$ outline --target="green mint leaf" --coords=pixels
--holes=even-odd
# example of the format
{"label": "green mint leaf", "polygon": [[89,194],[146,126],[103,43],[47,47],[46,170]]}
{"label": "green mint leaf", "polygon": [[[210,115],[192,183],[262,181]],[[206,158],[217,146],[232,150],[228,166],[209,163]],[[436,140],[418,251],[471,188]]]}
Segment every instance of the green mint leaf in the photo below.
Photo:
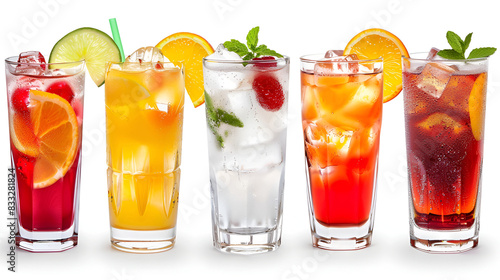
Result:
{"label": "green mint leaf", "polygon": [[[249,53],[242,58],[242,59],[246,61],[248,60],[252,60],[254,58],[254,54],[251,52],[249,52]],[[244,65],[242,66],[245,66],[249,64],[246,62],[241,63]]]}
{"label": "green mint leaf", "polygon": [[228,124],[232,126],[238,127],[242,127],[244,126],[240,119],[234,114],[232,113],[230,113],[221,109],[217,109],[217,115],[220,121],[224,123]]}
{"label": "green mint leaf", "polygon": [[220,122],[218,118],[216,109],[214,107],[213,102],[211,98],[205,90],[205,96],[206,112],[207,122],[210,126],[214,127],[218,127],[220,126]]}
{"label": "green mint leaf", "polygon": [[237,127],[243,127],[243,124],[240,119],[236,117],[233,113],[230,113],[218,108],[214,107],[213,101],[209,94],[205,90],[205,101],[206,109],[207,123],[208,127],[215,137],[218,143],[220,148],[224,148],[224,140],[220,133],[217,130],[221,122]]}
{"label": "green mint leaf", "polygon": [[224,146],[224,141],[221,135],[217,132],[216,128],[214,128],[209,122],[208,124],[209,128],[214,135],[218,143],[220,148],[223,148]]}
{"label": "green mint leaf", "polygon": [[497,48],[489,47],[486,47],[482,48],[477,48],[472,50],[469,55],[467,59],[480,58],[486,57],[490,56],[495,53],[496,49]]}
{"label": "green mint leaf", "polygon": [[254,58],[254,54],[253,53],[249,53],[242,58],[244,60],[250,60]]}
{"label": "green mint leaf", "polygon": [[205,89],[204,94],[205,100],[205,104],[207,108],[214,108],[213,103],[213,102],[210,96],[206,91]]}
{"label": "green mint leaf", "polygon": [[246,39],[248,48],[252,51],[255,51],[256,48],[258,43],[258,40],[259,26],[252,28],[247,35]]}
{"label": "green mint leaf", "polygon": [[249,52],[247,46],[237,40],[233,39],[230,40],[232,41],[227,41],[223,44],[225,48],[229,50],[230,51],[237,53],[240,57],[243,57]]}
{"label": "green mint leaf", "polygon": [[458,53],[463,55],[464,53],[464,48],[463,50],[464,43],[460,37],[455,33],[451,31],[448,31],[446,35],[448,42],[452,48],[454,50]]}
{"label": "green mint leaf", "polygon": [[464,41],[463,50],[464,55],[465,53],[465,52],[468,48],[470,44],[473,33],[469,33],[466,37]]}
{"label": "green mint leaf", "polygon": [[450,49],[445,49],[440,51],[436,54],[446,59],[465,59],[465,58],[462,54],[457,52],[456,50]]}
{"label": "green mint leaf", "polygon": [[282,57],[284,56],[280,54],[273,50],[269,49],[266,45],[262,44],[257,47],[255,51],[256,55],[256,57],[263,56],[271,56]]}

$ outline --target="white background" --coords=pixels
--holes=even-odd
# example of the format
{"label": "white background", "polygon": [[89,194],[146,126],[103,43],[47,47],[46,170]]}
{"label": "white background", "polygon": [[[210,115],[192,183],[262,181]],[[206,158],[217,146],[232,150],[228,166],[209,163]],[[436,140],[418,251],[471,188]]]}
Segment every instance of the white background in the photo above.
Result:
{"label": "white background", "polygon": [[[18,250],[16,274],[8,272],[5,257],[1,258],[0,279],[97,279],[124,280],[157,277],[161,279],[205,278],[236,279],[368,279],[445,279],[450,280],[491,278],[498,269],[500,254],[498,207],[500,192],[497,179],[500,136],[495,125],[500,113],[499,52],[491,58],[487,107],[480,241],[476,249],[466,253],[450,255],[431,255],[412,249],[409,244],[407,187],[402,94],[384,106],[378,187],[373,244],[368,249],[352,252],[328,252],[312,248],[309,229],[300,114],[299,56],[307,54],[324,52],[328,49],[342,49],[353,36],[366,28],[381,27],[397,35],[411,52],[426,51],[432,47],[448,48],[445,33],[451,29],[463,37],[470,32],[474,32],[471,48],[492,46],[500,47],[498,32],[498,9],[490,6],[495,1],[406,1],[402,0],[354,1],[187,0],[183,1],[74,1],[34,0],[30,1],[1,1],[0,58],[16,55],[21,51],[38,50],[48,56],[53,45],[65,34],[77,28],[87,26],[100,29],[110,34],[108,18],[117,18],[126,55],[142,46],[153,45],[172,33],[186,31],[202,35],[215,47],[220,43],[233,38],[244,41],[249,28],[261,26],[260,42],[291,57],[289,121],[282,244],[280,249],[271,253],[249,256],[221,254],[212,247],[208,166],[204,106],[196,109],[189,103],[185,105],[180,202],[177,242],[173,250],[159,254],[141,255],[123,253],[110,248],[106,179],[104,119],[104,88],[97,88],[88,76],[85,90],[84,155],[82,168],[79,246],[64,253],[33,254]],[[7,169],[10,165],[6,98],[0,98],[0,183],[0,236],[0,255],[7,254],[7,209],[6,205]],[[4,69],[0,66],[0,84],[5,85]]]}

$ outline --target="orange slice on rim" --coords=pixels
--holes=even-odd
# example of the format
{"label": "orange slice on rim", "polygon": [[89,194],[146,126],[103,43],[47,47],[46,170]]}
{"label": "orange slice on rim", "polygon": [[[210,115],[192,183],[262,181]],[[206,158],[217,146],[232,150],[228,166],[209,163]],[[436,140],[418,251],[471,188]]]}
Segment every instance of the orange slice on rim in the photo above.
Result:
{"label": "orange slice on rim", "polygon": [[482,140],[484,135],[483,125],[484,127],[485,111],[486,87],[486,83],[487,77],[486,73],[481,73],[476,80],[472,88],[469,98],[469,112],[471,123],[471,127],[473,134],[474,138],[478,141]]}
{"label": "orange slice on rim", "polygon": [[79,142],[79,132],[78,123],[75,112],[69,103],[63,98],[55,94],[34,90],[30,90],[30,96],[29,117],[15,112],[11,117],[11,138],[15,147],[22,153],[36,158],[33,173],[33,184],[35,189],[47,187],[51,185],[64,176],[72,165],[77,153]]}
{"label": "orange slice on rim", "polygon": [[402,91],[402,67],[401,56],[403,55],[409,57],[408,51],[400,39],[393,34],[385,30],[384,29],[373,29],[368,29],[359,33],[351,39],[344,50],[344,55],[352,54],[356,54],[359,59],[375,59],[383,56],[383,79],[384,83],[383,90],[383,101],[384,103],[396,97]]}
{"label": "orange slice on rim", "polygon": [[168,59],[174,63],[178,62],[182,62],[185,72],[185,86],[195,108],[201,105],[205,102],[204,97],[203,71],[202,62],[203,58],[213,53],[214,51],[213,47],[202,37],[193,33],[181,32],[168,36],[156,45]]}

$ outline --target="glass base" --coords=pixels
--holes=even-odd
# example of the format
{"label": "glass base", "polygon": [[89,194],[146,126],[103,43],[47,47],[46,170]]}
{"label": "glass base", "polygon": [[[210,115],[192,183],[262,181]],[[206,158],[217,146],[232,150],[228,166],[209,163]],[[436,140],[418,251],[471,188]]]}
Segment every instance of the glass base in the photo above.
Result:
{"label": "glass base", "polygon": [[18,248],[31,252],[60,252],[65,251],[74,247],[78,244],[78,236],[76,223],[72,223],[74,224],[68,229],[64,231],[30,231],[25,229],[20,225],[16,237],[16,244]]}
{"label": "glass base", "polygon": [[313,246],[322,249],[336,251],[342,251],[357,250],[365,248],[371,245],[373,225],[373,220],[370,216],[370,220],[361,225],[357,226],[327,227],[317,221],[312,217],[313,222],[311,226],[312,240]]}
{"label": "glass base", "polygon": [[461,253],[475,248],[478,244],[479,226],[477,218],[472,227],[467,229],[455,230],[432,230],[420,228],[412,221],[410,227],[410,242],[411,246],[421,251],[429,253]]}
{"label": "glass base", "polygon": [[444,241],[440,240],[427,240],[412,238],[410,241],[411,246],[421,251],[429,253],[459,253],[464,252],[470,250],[474,248],[478,245],[478,238],[466,240],[448,240]]}
{"label": "glass base", "polygon": [[312,239],[313,247],[316,247],[322,249],[336,251],[340,251],[357,250],[367,248],[371,243],[372,236],[370,232],[367,236],[359,238],[326,238],[313,234]]}
{"label": "glass base", "polygon": [[278,249],[281,243],[281,233],[276,229],[267,232],[250,234],[233,233],[223,230],[219,230],[215,229],[214,236],[214,245],[216,249],[222,252],[247,255],[269,252]]}
{"label": "glass base", "polygon": [[31,252],[38,252],[42,253],[47,252],[60,252],[68,250],[74,247],[78,244],[78,235],[73,235],[72,237],[60,240],[35,240],[23,238],[19,236],[16,239],[16,245],[21,249]]}
{"label": "glass base", "polygon": [[111,241],[112,247],[118,250],[131,253],[157,253],[167,251],[173,248],[175,241],[175,228],[164,230],[143,231],[135,230],[124,230],[111,227]]}

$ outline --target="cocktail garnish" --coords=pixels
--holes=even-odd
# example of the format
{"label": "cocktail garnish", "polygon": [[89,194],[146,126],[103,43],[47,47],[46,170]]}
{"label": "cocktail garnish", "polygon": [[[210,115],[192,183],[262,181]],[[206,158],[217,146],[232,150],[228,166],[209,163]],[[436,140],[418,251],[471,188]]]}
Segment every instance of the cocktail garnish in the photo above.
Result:
{"label": "cocktail garnish", "polygon": [[[473,33],[469,33],[463,41],[455,32],[448,31],[446,35],[448,42],[453,49],[445,49],[438,52],[437,55],[447,59],[466,59],[465,53],[468,48],[470,44]],[[480,48],[476,48],[471,51],[468,56],[467,59],[481,58],[490,56],[494,54],[497,48],[491,47],[482,47]]]}
{"label": "cocktail garnish", "polygon": [[222,45],[230,51],[237,53],[244,60],[251,60],[258,57],[264,56],[268,56],[283,57],[283,56],[275,51],[270,49],[264,44],[258,45],[258,36],[259,28],[258,26],[251,29],[247,35],[246,39],[247,41],[246,45],[235,39],[231,39],[230,41],[227,41]]}

